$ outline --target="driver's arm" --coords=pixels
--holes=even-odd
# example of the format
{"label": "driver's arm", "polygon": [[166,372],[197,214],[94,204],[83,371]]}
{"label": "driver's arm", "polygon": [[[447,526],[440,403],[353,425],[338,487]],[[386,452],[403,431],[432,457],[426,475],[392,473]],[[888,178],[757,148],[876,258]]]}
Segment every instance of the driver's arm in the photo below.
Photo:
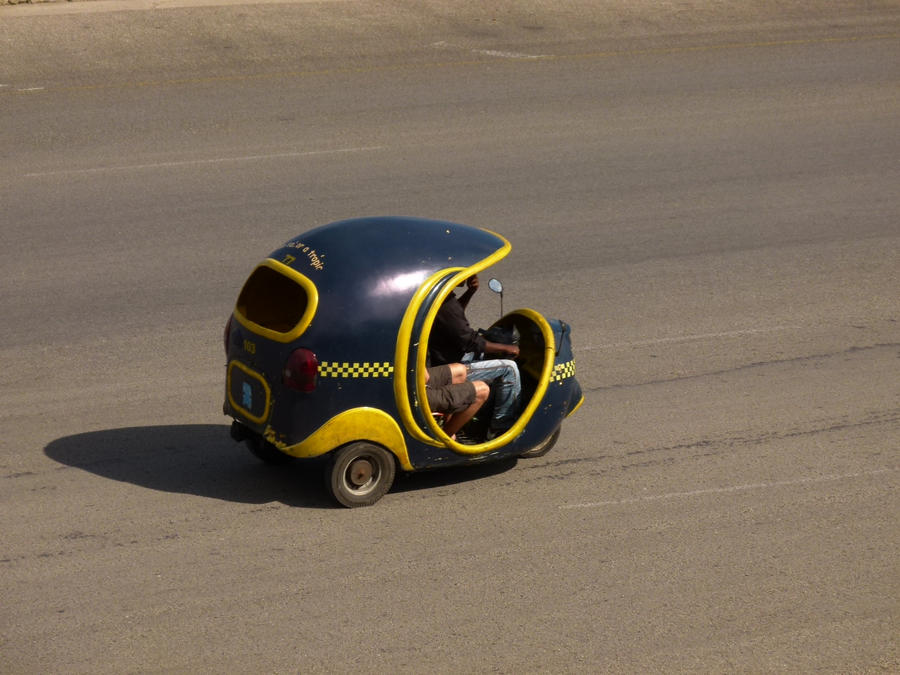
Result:
{"label": "driver's arm", "polygon": [[499,343],[489,341],[485,341],[485,346],[484,351],[485,355],[498,356],[514,359],[519,356],[519,345]]}
{"label": "driver's arm", "polygon": [[465,309],[474,295],[477,291],[479,287],[479,280],[477,275],[472,275],[466,282],[467,289],[458,298],[460,305]]}

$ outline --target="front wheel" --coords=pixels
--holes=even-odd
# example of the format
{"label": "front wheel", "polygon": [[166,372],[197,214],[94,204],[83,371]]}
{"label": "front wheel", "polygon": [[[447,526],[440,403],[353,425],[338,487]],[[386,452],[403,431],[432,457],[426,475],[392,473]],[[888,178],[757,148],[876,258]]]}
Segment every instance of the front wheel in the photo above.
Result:
{"label": "front wheel", "polygon": [[355,442],[343,447],[335,452],[334,461],[330,467],[326,477],[333,496],[341,504],[349,508],[372,505],[382,497],[391,488],[396,470],[394,456],[381,446],[366,442]]}
{"label": "front wheel", "polygon": [[557,427],[557,429],[546,439],[542,443],[535,447],[520,454],[519,456],[523,458],[532,458],[541,457],[551,450],[556,443],[561,433],[561,427]]}

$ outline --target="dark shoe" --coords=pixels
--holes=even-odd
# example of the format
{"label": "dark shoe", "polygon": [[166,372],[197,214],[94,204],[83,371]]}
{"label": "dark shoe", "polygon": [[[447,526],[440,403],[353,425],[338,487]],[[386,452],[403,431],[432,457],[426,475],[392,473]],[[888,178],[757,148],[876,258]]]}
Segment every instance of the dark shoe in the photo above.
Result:
{"label": "dark shoe", "polygon": [[478,440],[468,435],[464,431],[460,431],[456,433],[455,438],[456,442],[465,445],[475,445],[480,444]]}
{"label": "dark shoe", "polygon": [[504,427],[506,428],[490,429],[487,433],[486,441],[489,441],[501,436],[507,432],[511,427]]}

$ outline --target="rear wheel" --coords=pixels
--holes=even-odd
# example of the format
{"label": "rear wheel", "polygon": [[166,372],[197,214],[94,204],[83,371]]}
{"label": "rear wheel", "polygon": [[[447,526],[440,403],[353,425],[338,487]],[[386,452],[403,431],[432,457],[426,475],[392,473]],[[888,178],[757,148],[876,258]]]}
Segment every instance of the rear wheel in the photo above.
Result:
{"label": "rear wheel", "polygon": [[537,446],[518,455],[523,458],[532,458],[541,457],[551,450],[556,443],[561,433],[561,427],[558,427],[550,436]]}
{"label": "rear wheel", "polygon": [[326,476],[332,494],[339,503],[350,508],[374,504],[389,490],[393,482],[396,470],[394,456],[383,447],[367,442],[355,442],[341,448],[335,452],[333,464],[329,468]]}

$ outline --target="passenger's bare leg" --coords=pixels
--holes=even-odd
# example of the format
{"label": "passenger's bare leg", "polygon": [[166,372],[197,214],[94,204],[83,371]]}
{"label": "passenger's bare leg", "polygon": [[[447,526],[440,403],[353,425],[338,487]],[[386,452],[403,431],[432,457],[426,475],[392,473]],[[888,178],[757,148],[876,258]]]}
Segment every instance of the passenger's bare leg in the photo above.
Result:
{"label": "passenger's bare leg", "polygon": [[489,385],[482,381],[474,381],[476,396],[475,401],[466,409],[451,415],[444,421],[443,430],[448,436],[453,437],[477,412],[487,399],[490,393]]}

